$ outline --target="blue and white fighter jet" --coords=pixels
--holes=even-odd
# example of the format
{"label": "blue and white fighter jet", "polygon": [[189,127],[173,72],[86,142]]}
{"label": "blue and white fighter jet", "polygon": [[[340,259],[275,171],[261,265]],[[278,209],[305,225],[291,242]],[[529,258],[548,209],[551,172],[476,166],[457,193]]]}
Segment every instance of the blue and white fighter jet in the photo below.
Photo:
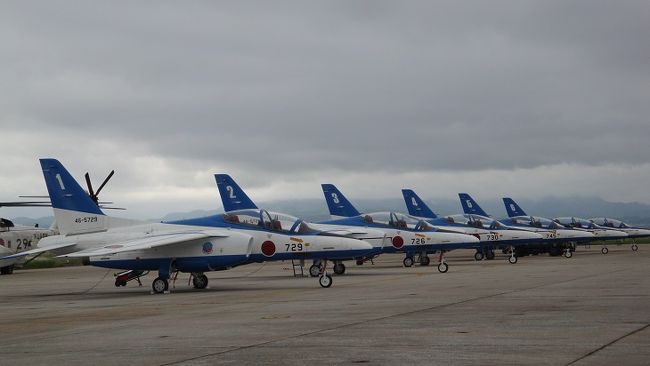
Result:
{"label": "blue and white fighter jet", "polygon": [[241,230],[255,238],[250,259],[251,263],[273,260],[300,260],[302,264],[306,260],[314,260],[317,264],[311,265],[309,273],[314,277],[319,276],[322,281],[332,281],[326,271],[327,260],[334,262],[334,272],[342,275],[345,271],[344,260],[360,259],[374,254],[376,250],[369,242],[373,240],[384,240],[382,232],[352,232],[348,230],[325,231],[312,224],[288,214],[272,212],[258,208],[233,178],[226,174],[215,174],[216,182],[224,208],[225,214],[196,219],[173,221],[174,224],[205,226],[214,225]]}
{"label": "blue and white fighter jet", "polygon": [[628,236],[633,242],[631,248],[634,252],[638,250],[638,246],[635,241],[636,238],[650,237],[650,229],[631,225],[616,219],[603,217],[595,218],[588,219],[592,222],[602,227],[609,228],[622,231],[628,234]]}
{"label": "blue and white fighter jet", "polygon": [[529,216],[512,198],[504,197],[502,199],[509,218],[499,220],[507,225],[514,227],[519,227],[539,233],[547,240],[559,243],[562,245],[551,244],[554,245],[547,249],[550,255],[561,255],[563,251],[566,258],[570,258],[574,249],[574,244],[579,243],[587,242],[595,240],[595,236],[591,233],[586,231],[576,230],[567,228],[550,219],[537,216]]}
{"label": "blue and white fighter jet", "polygon": [[168,291],[170,274],[176,271],[193,273],[195,288],[205,288],[208,279],[202,272],[228,269],[246,262],[250,254],[250,236],[244,233],[211,227],[199,227],[156,223],[118,218],[105,215],[96,203],[82,188],[57,159],[41,159],[40,163],[57,225],[60,235],[52,235],[40,240],[36,248],[18,253],[7,258],[35,255],[48,251],[66,257],[82,257],[85,264],[110,268],[147,271],[156,270],[159,275],[152,283],[153,292],[162,293]]}
{"label": "blue and white fighter jet", "polygon": [[[58,161],[53,159],[42,159],[41,163],[57,224],[62,234],[41,239],[37,248],[18,254],[29,255],[49,251],[64,257],[84,257],[84,263],[101,267],[140,271],[158,270],[160,276],[151,283],[154,293],[166,292],[169,287],[168,281],[172,272],[191,272],[194,287],[200,290],[207,287],[208,279],[203,272],[229,269],[236,266],[258,261],[288,258],[298,252],[321,258],[344,252],[348,255],[364,255],[372,250],[372,246],[360,240],[331,235],[323,236],[311,229],[300,220],[290,219],[292,226],[285,230],[278,227],[282,222],[276,218],[243,215],[225,217],[221,215],[197,219],[162,223],[153,223],[116,218],[107,216]],[[232,223],[236,220],[258,220],[261,227],[276,227],[278,231],[251,230],[250,226],[239,229]],[[333,279],[325,271],[318,280],[322,287],[330,287]],[[276,242],[279,247],[276,258]]]}
{"label": "blue and white fighter jet", "polygon": [[612,240],[622,240],[630,237],[627,233],[621,230],[609,229],[609,228],[600,226],[589,220],[583,218],[573,217],[559,217],[552,219],[557,223],[567,228],[588,232],[592,233],[595,237],[595,240],[602,240],[601,254],[607,254],[608,250],[607,245],[603,242]]}
{"label": "blue and white fighter jet", "polygon": [[[474,256],[475,260],[490,259],[494,259],[494,248],[500,248],[504,249],[541,240],[543,238],[538,234],[521,230],[514,230],[497,221],[490,218],[485,215],[481,216],[476,212],[462,214],[450,215],[443,217],[437,216],[414,191],[409,189],[403,189],[402,193],[410,215],[415,217],[422,218],[439,230],[462,232],[473,235],[480,239],[480,244],[475,246],[476,251]],[[513,264],[517,262],[517,258],[514,254],[514,250],[511,250],[512,254],[507,261]]]}
{"label": "blue and white fighter jet", "polygon": [[398,252],[407,254],[402,262],[406,268],[414,265],[414,256],[418,255],[421,266],[430,264],[429,253],[438,253],[438,270],[442,273],[447,272],[448,266],[444,259],[444,252],[455,249],[468,248],[474,248],[479,241],[476,237],[456,232],[444,232],[436,229],[425,221],[416,219],[397,212],[380,212],[364,214],[360,213],[340,191],[333,184],[322,184],[322,188],[332,219],[318,223],[319,228],[324,226],[341,228],[358,227],[365,227],[383,231],[390,239],[392,245],[383,247],[381,252],[388,253],[394,253]]}

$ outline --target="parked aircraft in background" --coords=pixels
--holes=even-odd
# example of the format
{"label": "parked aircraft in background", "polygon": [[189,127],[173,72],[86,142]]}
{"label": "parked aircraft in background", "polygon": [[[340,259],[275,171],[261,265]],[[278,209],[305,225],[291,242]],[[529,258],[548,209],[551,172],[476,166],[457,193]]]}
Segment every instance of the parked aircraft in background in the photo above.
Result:
{"label": "parked aircraft in background", "polygon": [[[56,234],[56,230],[43,228],[26,226],[20,225],[16,225],[8,219],[0,218],[0,258],[32,249],[38,242],[42,238]],[[0,275],[9,274],[13,273],[15,265],[23,261],[23,258],[14,258],[10,259],[0,259]]]}
{"label": "parked aircraft in background", "polygon": [[[609,229],[598,225],[586,219],[574,217],[559,217],[552,220],[566,228],[590,232],[593,234],[596,240],[608,241],[611,240],[620,240],[628,238],[628,234],[620,230]],[[608,254],[608,249],[604,242],[601,249],[602,254]]]}
{"label": "parked aircraft in background", "polygon": [[[490,259],[494,258],[494,248],[508,249],[517,245],[528,244],[533,241],[538,241],[543,238],[538,234],[527,231],[515,230],[511,230],[499,222],[490,218],[481,216],[474,214],[459,214],[440,217],[434,213],[418,195],[412,190],[403,188],[402,192],[406,205],[411,216],[422,218],[435,227],[442,230],[457,231],[461,230],[467,233],[477,236],[480,240],[480,245],[475,246],[476,251],[474,256],[475,260]],[[517,258],[511,249],[512,254],[507,260],[513,264],[517,262]]]}
{"label": "parked aircraft in background", "polygon": [[320,222],[317,225],[327,225],[331,228],[367,227],[383,231],[390,240],[392,245],[383,247],[382,252],[387,253],[402,252],[406,254],[403,263],[407,268],[414,264],[414,256],[418,254],[421,265],[426,265],[430,264],[429,253],[438,253],[438,270],[442,273],[447,272],[448,266],[444,260],[444,252],[455,249],[466,248],[474,248],[479,241],[476,237],[470,235],[439,231],[423,220],[418,220],[397,212],[380,212],[365,214],[361,214],[339,190],[333,184],[322,184],[322,188],[330,213],[334,219]]}
{"label": "parked aircraft in background", "polygon": [[575,248],[574,244],[584,242],[592,241],[596,239],[592,233],[584,231],[569,229],[561,225],[550,219],[537,216],[529,216],[524,211],[512,198],[504,197],[502,199],[509,217],[499,221],[509,226],[527,229],[542,234],[546,240],[557,242],[548,247],[543,250],[547,250],[551,256],[560,255],[564,252],[565,256],[570,259],[572,252]]}
{"label": "parked aircraft in background", "polygon": [[638,246],[635,241],[636,238],[650,237],[650,229],[646,228],[632,226],[625,223],[619,220],[605,217],[601,217],[599,218],[594,218],[588,219],[592,222],[600,226],[605,228],[623,231],[627,234],[629,238],[633,240],[633,243],[631,247],[633,251],[638,251]]}
{"label": "parked aircraft in background", "polygon": [[373,248],[371,244],[355,238],[352,233],[340,231],[336,233],[322,231],[301,219],[286,214],[271,212],[263,209],[259,209],[230,176],[226,174],[216,174],[215,178],[226,213],[203,218],[173,221],[168,223],[181,225],[214,226],[242,231],[253,238],[251,255],[248,262],[257,262],[281,260],[298,260],[302,261],[306,259],[322,261],[323,267],[310,267],[310,274],[320,277],[319,281],[322,287],[329,287],[332,282],[332,277],[326,273],[326,264],[329,259],[335,263],[334,269],[336,274],[342,274],[345,270],[342,260],[361,258],[372,254]]}

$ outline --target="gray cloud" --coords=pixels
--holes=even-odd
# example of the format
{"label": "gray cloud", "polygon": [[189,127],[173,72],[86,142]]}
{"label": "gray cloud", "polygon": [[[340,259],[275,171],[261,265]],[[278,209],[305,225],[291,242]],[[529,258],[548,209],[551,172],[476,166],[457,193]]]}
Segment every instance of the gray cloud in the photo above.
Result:
{"label": "gray cloud", "polygon": [[[0,121],[6,137],[3,155],[17,162],[35,161],[39,155],[56,156],[82,170],[122,168],[123,192],[154,185],[158,191],[209,186],[211,169],[250,176],[249,184],[274,198],[270,187],[291,179],[313,185],[320,179],[363,182],[363,175],[383,174],[397,190],[401,184],[389,177],[454,171],[460,178],[473,171],[499,172],[498,177],[518,169],[540,172],[554,166],[573,166],[565,174],[592,174],[591,166],[606,176],[620,163],[636,174],[648,164],[650,127],[650,80],[649,3],[641,1],[596,1],[340,2],[312,3],[130,3],[126,4],[73,2],[3,3],[0,7],[0,40],[7,55],[0,60]],[[34,165],[13,166],[23,182],[36,176]],[[24,187],[5,177],[5,189],[12,194]],[[613,190],[613,186],[602,186],[595,194]],[[648,195],[636,199],[650,202]],[[567,195],[581,190],[567,189]]]}

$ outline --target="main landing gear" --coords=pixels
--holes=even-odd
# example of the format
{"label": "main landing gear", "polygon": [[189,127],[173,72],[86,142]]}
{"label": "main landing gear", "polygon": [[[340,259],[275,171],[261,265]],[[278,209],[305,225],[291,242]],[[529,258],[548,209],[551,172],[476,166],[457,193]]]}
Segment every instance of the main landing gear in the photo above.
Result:
{"label": "main landing gear", "polygon": [[11,266],[8,266],[0,268],[0,274],[4,275],[8,275],[13,273],[14,269],[14,265],[9,265]]}
{"label": "main landing gear", "polygon": [[[311,277],[317,277],[321,274],[323,265],[323,264],[320,260],[315,262],[311,267],[310,265],[309,272]],[[346,271],[346,267],[344,263],[340,261],[335,261],[334,263],[333,270],[335,274],[339,275],[343,275]]]}
{"label": "main landing gear", "polygon": [[152,287],[153,293],[158,294],[168,292],[169,288],[169,285],[168,278],[161,277],[157,277],[152,283]]}
{"label": "main landing gear", "polygon": [[477,261],[480,261],[484,259],[491,260],[495,259],[495,255],[494,250],[490,249],[482,248],[484,249],[477,249],[477,250],[474,255],[474,259]]}
{"label": "main landing gear", "polygon": [[193,287],[196,289],[203,289],[207,288],[208,283],[208,279],[206,275],[203,273],[192,273],[191,275]]}
{"label": "main landing gear", "polygon": [[[444,259],[444,251],[441,250],[439,255],[438,262],[438,271],[441,273],[446,273],[448,270],[448,266]],[[426,266],[430,265],[431,260],[427,253],[421,253],[418,259],[421,266]],[[411,267],[415,264],[415,260],[412,254],[407,254],[407,256],[403,259],[403,263],[404,267]]]}
{"label": "main landing gear", "polygon": [[603,246],[601,249],[601,253],[603,254],[607,254],[608,253],[608,249],[607,246]]}
{"label": "main landing gear", "polygon": [[414,260],[412,256],[408,256],[404,258],[403,263],[404,267],[412,267],[414,263]]}
{"label": "main landing gear", "polygon": [[[417,257],[417,262],[422,266],[429,266],[431,261],[430,258],[426,252],[421,252]],[[411,267],[415,264],[416,260],[412,254],[407,254],[403,261],[404,268],[405,267]]]}
{"label": "main landing gear", "polygon": [[334,273],[338,275],[341,275],[345,273],[346,268],[343,262],[338,261],[334,263],[333,269]]}

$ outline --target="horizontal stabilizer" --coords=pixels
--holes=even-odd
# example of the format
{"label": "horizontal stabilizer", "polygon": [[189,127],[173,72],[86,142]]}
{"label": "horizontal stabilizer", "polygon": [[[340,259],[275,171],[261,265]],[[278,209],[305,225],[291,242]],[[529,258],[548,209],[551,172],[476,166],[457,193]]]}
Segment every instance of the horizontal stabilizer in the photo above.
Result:
{"label": "horizontal stabilizer", "polygon": [[32,250],[24,251],[8,256],[1,258],[0,259],[6,259],[19,258],[32,255],[39,254],[45,252],[54,250],[73,246],[77,244],[77,241],[66,242],[47,246],[48,247],[40,247]]}

